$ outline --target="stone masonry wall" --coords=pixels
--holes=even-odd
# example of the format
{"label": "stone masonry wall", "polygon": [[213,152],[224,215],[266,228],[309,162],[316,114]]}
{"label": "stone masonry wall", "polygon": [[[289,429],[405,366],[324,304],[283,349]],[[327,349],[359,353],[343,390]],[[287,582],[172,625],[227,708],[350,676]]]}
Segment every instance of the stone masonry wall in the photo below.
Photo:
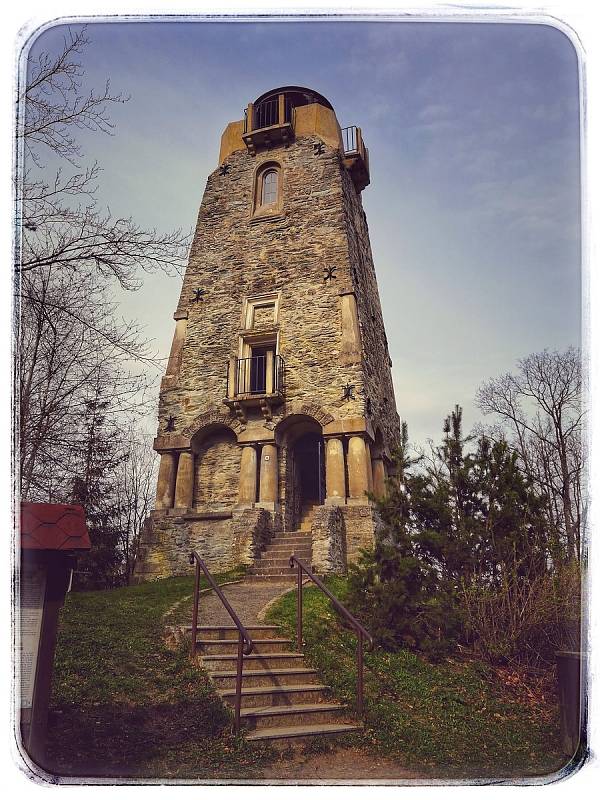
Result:
{"label": "stone masonry wall", "polygon": [[[225,371],[228,358],[237,355],[244,297],[280,290],[279,326],[279,351],[286,363],[286,404],[304,400],[316,401],[340,418],[361,416],[364,402],[359,393],[363,385],[361,364],[342,365],[339,359],[341,341],[340,286],[351,281],[344,179],[348,177],[336,149],[326,146],[321,154],[315,154],[316,139],[304,138],[289,147],[276,147],[253,158],[243,150],[232,153],[227,162],[229,170],[224,176],[218,169],[209,176],[198,219],[198,224],[177,312],[188,314],[186,341],[182,351],[178,385],[162,391],[160,405],[161,433],[168,415],[176,418],[176,433],[209,407],[219,407],[226,392]],[[275,219],[252,219],[252,197],[255,171],[265,160],[281,163],[283,187],[283,213]],[[349,382],[356,386],[354,400],[342,400],[343,386]],[[324,281],[325,267],[336,267],[335,279]],[[197,287],[205,291],[200,302],[193,301]]]}
{"label": "stone masonry wall", "polygon": [[241,452],[233,432],[222,429],[203,440],[195,457],[195,482],[194,505],[206,508],[229,508],[236,502],[238,494],[239,475]]}
{"label": "stone masonry wall", "polygon": [[345,572],[346,566],[345,548],[346,536],[344,516],[339,506],[329,506],[325,505],[316,508],[314,512],[311,529],[312,543],[312,566],[318,574],[337,574]]}
{"label": "stone masonry wall", "polygon": [[356,192],[349,176],[345,174],[343,178],[344,206],[349,219],[347,227],[352,279],[357,303],[363,354],[363,414],[372,421],[374,429],[379,427],[383,433],[385,442],[390,452],[397,446],[400,424],[396,406],[391,370],[391,363],[371,249],[366,215],[363,209],[361,195]]}
{"label": "stone masonry wall", "polygon": [[212,571],[216,572],[229,570],[240,564],[250,564],[270,540],[274,531],[281,528],[281,522],[278,516],[261,509],[235,510],[228,518],[202,519],[192,519],[181,516],[167,516],[154,513],[147,521],[140,543],[140,554],[134,577],[136,582],[192,573],[193,567],[188,563],[191,549],[196,549]]}

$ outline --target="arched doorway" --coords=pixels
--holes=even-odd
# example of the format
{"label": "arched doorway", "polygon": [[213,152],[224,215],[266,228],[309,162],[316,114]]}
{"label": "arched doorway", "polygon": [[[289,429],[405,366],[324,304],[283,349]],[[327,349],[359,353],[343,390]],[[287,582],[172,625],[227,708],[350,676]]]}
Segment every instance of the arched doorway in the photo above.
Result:
{"label": "arched doorway", "polygon": [[285,524],[288,529],[296,529],[303,523],[309,523],[312,510],[315,506],[323,504],[325,497],[325,452],[321,425],[314,419],[305,415],[294,415],[281,422],[277,433],[285,450]]}
{"label": "arched doorway", "polygon": [[308,432],[298,438],[292,447],[293,454],[297,475],[298,486],[301,506],[308,506],[321,505],[325,498],[325,467],[323,441],[321,433]]}

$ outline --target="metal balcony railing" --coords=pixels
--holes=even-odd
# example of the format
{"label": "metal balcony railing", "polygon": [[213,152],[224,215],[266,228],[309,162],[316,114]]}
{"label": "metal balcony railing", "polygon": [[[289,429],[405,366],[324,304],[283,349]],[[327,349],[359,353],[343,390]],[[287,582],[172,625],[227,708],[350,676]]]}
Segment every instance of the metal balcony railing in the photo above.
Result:
{"label": "metal balcony railing", "polygon": [[251,105],[245,109],[244,124],[244,134],[278,125],[281,125],[292,122],[293,105],[290,97],[284,96],[282,101],[277,97],[266,100],[256,105]]}
{"label": "metal balcony railing", "polygon": [[356,126],[349,126],[341,129],[343,151],[346,165],[350,170],[356,187],[360,191],[368,185],[370,181],[369,170],[369,156],[368,149],[364,144],[360,127]]}
{"label": "metal balcony railing", "polygon": [[349,126],[341,129],[343,146],[345,154],[358,153],[358,131],[357,126]]}
{"label": "metal balcony railing", "polygon": [[266,354],[240,359],[236,359],[232,369],[228,367],[227,396],[231,398],[235,397],[253,395],[281,395],[284,391],[285,363],[281,356],[273,354]]}

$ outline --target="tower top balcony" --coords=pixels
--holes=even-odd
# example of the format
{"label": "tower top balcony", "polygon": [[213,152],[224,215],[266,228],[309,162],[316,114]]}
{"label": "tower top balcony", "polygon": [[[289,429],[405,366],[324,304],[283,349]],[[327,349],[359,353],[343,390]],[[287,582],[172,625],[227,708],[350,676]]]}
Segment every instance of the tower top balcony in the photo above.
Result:
{"label": "tower top balcony", "polygon": [[303,87],[293,86],[288,86],[268,91],[249,104],[245,110],[243,139],[249,152],[253,154],[262,146],[268,147],[280,143],[286,144],[293,138],[295,123],[295,109],[302,106],[317,104],[326,108],[333,112],[333,108],[327,99],[317,92]]}
{"label": "tower top balcony", "polygon": [[245,108],[243,121],[228,124],[222,136],[219,163],[222,164],[229,154],[244,147],[252,156],[261,150],[282,145],[288,146],[294,138],[316,136],[329,146],[339,149],[343,157],[344,163],[351,176],[357,191],[361,191],[370,183],[368,151],[363,142],[361,130],[356,125],[341,129],[331,104],[323,95],[311,89],[297,86],[285,86],[265,92]]}

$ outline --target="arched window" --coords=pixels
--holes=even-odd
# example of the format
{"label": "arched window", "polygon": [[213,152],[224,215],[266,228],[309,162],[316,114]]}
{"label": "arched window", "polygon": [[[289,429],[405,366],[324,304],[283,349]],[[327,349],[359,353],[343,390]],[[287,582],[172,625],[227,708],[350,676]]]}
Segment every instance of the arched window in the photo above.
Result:
{"label": "arched window", "polygon": [[252,195],[252,210],[251,215],[255,221],[262,219],[270,219],[282,213],[283,209],[283,178],[281,166],[278,162],[269,161],[260,165],[255,172],[253,180],[254,185]]}
{"label": "arched window", "polygon": [[263,172],[261,180],[260,206],[274,205],[278,199],[278,187],[279,177],[277,169],[271,168]]}

